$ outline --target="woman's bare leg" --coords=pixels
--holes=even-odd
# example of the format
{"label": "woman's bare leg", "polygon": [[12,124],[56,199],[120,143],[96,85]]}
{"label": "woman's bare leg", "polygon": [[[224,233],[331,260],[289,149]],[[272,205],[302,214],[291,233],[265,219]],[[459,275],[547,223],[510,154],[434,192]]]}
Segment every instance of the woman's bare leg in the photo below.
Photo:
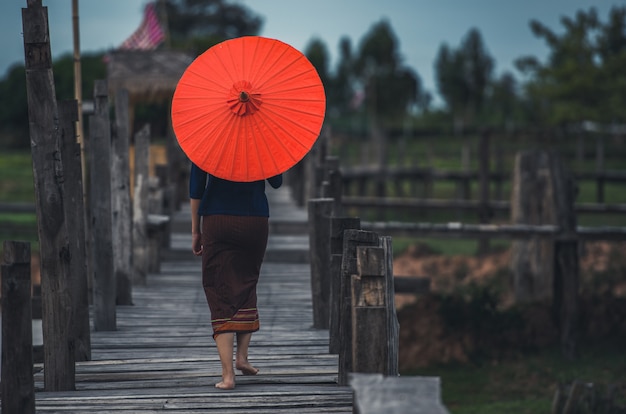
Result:
{"label": "woman's bare leg", "polygon": [[216,388],[228,390],[235,388],[235,373],[233,367],[233,357],[234,337],[234,333],[223,333],[216,336],[215,339],[222,367],[222,381],[215,385]]}
{"label": "woman's bare leg", "polygon": [[248,350],[251,339],[252,333],[237,333],[237,344],[236,363],[235,365],[238,370],[241,370],[244,375],[256,375],[259,370],[250,364],[248,360]]}

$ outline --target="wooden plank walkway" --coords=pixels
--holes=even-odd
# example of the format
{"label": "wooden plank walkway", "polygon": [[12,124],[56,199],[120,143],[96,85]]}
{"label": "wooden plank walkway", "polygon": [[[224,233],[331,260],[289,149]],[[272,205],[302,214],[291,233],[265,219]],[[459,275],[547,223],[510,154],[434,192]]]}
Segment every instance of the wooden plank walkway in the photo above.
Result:
{"label": "wooden plank walkway", "polygon": [[[182,232],[173,234],[171,246],[158,274],[149,274],[147,287],[135,287],[133,291],[133,306],[117,307],[117,332],[92,332],[92,361],[76,364],[76,392],[44,392],[41,365],[35,377],[37,412],[80,413],[170,413],[352,413],[352,392],[350,388],[337,386],[337,356],[328,354],[328,331],[312,329],[312,313],[309,264],[302,261],[307,256],[308,236],[300,234],[281,235],[271,231],[268,251],[258,288],[261,330],[253,335],[250,351],[251,362],[261,369],[259,375],[252,377],[237,376],[237,389],[230,391],[217,390],[212,385],[220,380],[221,370],[210,327],[210,317],[201,284],[199,259],[189,254],[191,235]],[[269,192],[273,225],[283,221],[302,224],[306,219],[306,211],[297,208],[291,203],[287,188]],[[174,228],[189,229],[188,209],[184,208],[175,215]]]}

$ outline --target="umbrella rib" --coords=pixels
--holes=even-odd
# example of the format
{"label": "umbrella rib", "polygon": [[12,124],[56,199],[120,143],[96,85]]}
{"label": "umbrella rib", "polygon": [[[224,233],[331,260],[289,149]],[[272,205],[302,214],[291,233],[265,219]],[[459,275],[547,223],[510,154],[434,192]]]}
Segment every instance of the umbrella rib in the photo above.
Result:
{"label": "umbrella rib", "polygon": [[[271,135],[273,136],[276,143],[281,146],[284,151],[284,153],[289,155],[293,163],[299,161],[293,155],[289,149],[280,138],[274,131],[274,127],[286,133],[289,133],[284,128],[279,125],[275,123],[270,123],[268,117],[260,117],[259,121],[263,123],[267,128],[268,131],[271,131]],[[264,142],[269,152],[270,147],[265,139]]]}
{"label": "umbrella rib", "polygon": [[277,71],[273,72],[271,77],[266,78],[266,79],[262,86],[267,89],[272,89],[278,86],[286,84],[288,82],[292,82],[299,78],[305,78],[312,76],[315,82],[319,82],[319,77],[314,69],[309,69],[305,71],[296,73],[290,74],[291,66],[295,65],[298,61],[306,58],[298,58],[294,60],[287,64],[283,64]]}
{"label": "umbrella rib", "polygon": [[[280,118],[284,120],[284,124],[276,122],[276,127],[284,131],[284,132],[295,139],[293,140],[297,142],[304,148],[309,148],[295,137],[293,133],[286,129],[283,125],[286,124],[290,124],[294,126],[298,129],[307,133],[318,135],[320,130],[315,130],[306,127],[301,123],[293,121],[291,118],[285,116],[279,112],[266,108],[266,112],[271,112],[274,116]],[[312,115],[310,113],[300,112],[308,115]],[[319,117],[323,120],[323,116]]]}
{"label": "umbrella rib", "polygon": [[[297,61],[297,56],[295,59],[291,59],[287,62],[282,60],[287,53],[296,54],[301,53],[289,45],[278,40],[274,40],[270,46],[268,51],[263,57],[263,61],[258,64],[258,69],[257,71],[258,75],[256,79],[259,88],[267,88],[267,82],[271,82],[276,76],[282,72],[296,61]],[[273,56],[273,51],[278,49],[279,47],[277,56]],[[280,67],[276,65],[280,63]],[[276,70],[277,66],[280,70]]]}
{"label": "umbrella rib", "polygon": [[[202,131],[208,127],[207,125],[199,125],[198,127],[193,129],[194,130],[189,131],[188,136],[190,137],[206,133],[206,131]],[[209,154],[214,151],[218,142],[217,140],[209,140],[208,143],[203,152]],[[201,146],[204,141],[198,140],[195,146],[194,145],[194,150],[196,150]],[[196,151],[190,151],[193,155]],[[189,158],[197,158],[193,156]]]}
{"label": "umbrella rib", "polygon": [[[262,140],[255,141],[255,146],[258,148],[262,143],[266,151],[271,155],[273,155],[270,147],[266,139]],[[272,176],[276,175],[281,172],[279,166],[276,162],[275,158],[272,156],[270,159],[274,168],[273,169]],[[272,130],[268,124],[263,116],[259,116],[258,121],[266,126],[268,131],[274,131]],[[272,135],[277,136],[273,132]],[[285,149],[284,144],[282,149]],[[259,158],[260,162],[264,160],[262,160]],[[281,144],[282,146],[282,141]]]}

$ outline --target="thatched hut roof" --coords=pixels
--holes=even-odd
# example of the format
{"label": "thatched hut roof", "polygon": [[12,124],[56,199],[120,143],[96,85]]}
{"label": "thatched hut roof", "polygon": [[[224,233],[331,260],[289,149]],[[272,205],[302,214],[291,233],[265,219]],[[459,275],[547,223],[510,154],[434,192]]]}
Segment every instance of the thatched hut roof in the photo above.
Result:
{"label": "thatched hut roof", "polygon": [[178,81],[185,70],[194,59],[191,55],[176,51],[168,50],[146,51],[136,51],[118,51],[112,52],[108,55],[107,70],[107,81],[110,95],[114,95],[118,89],[127,89],[132,103],[143,102],[162,102],[166,100],[170,100],[176,87]]}

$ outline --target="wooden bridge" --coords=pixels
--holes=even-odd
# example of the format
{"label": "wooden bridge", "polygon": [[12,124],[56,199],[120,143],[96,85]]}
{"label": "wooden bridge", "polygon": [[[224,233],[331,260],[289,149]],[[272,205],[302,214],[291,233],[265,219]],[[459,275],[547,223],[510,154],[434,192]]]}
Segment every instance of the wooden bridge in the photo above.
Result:
{"label": "wooden bridge", "polygon": [[[200,261],[189,252],[191,246],[189,211],[185,208],[175,214],[170,249],[164,252],[160,272],[148,276],[147,287],[133,287],[133,306],[117,306],[117,331],[92,332],[92,361],[76,363],[76,392],[43,392],[43,365],[35,366],[36,412],[106,412],[159,413],[163,412],[208,413],[327,413],[352,413],[352,392],[350,388],[337,386],[338,365],[337,356],[329,354],[329,330],[312,329],[310,266],[306,261],[308,254],[308,237],[306,233],[294,234],[293,227],[305,228],[307,212],[291,203],[288,188],[268,192],[272,217],[268,249],[258,288],[261,330],[253,336],[249,359],[261,370],[258,376],[237,376],[237,389],[230,391],[217,390],[213,385],[220,380],[221,369],[217,351],[211,335],[210,316],[201,285]],[[291,227],[291,234],[280,234],[280,228]]]}
{"label": "wooden bridge", "polygon": [[[30,331],[30,247],[15,241],[5,250],[7,285],[3,274],[3,339],[8,345],[2,359],[2,410],[5,414],[41,412],[73,413],[116,412],[149,413],[171,412],[262,413],[386,412],[447,413],[441,405],[438,379],[397,380],[397,322],[394,304],[391,239],[351,226],[332,227],[333,217],[323,214],[327,227],[308,224],[308,211],[294,207],[287,187],[271,194],[270,241],[257,291],[262,330],[254,336],[249,358],[261,370],[258,376],[238,377],[236,390],[224,391],[212,387],[221,377],[221,365],[211,337],[210,316],[201,285],[200,260],[191,254],[189,209],[183,209],[171,216],[168,248],[154,256],[160,245],[158,238],[149,239],[148,208],[150,180],[147,167],[149,128],[142,128],[135,136],[134,186],[116,179],[128,176],[128,93],[118,89],[115,99],[115,134],[112,134],[107,82],[97,80],[94,87],[94,110],[89,123],[89,189],[111,188],[117,191],[94,191],[84,195],[81,180],[82,151],[75,126],[79,107],[76,102],[56,102],[45,11],[40,0],[29,0],[23,19],[34,178],[42,270],[44,326],[44,365],[36,363],[33,388]],[[85,232],[83,217],[91,222],[91,252],[93,307],[86,306],[87,285],[80,276],[86,269],[78,258],[88,255],[80,236]],[[116,274],[112,258],[132,252],[136,268]],[[320,281],[319,273],[330,274],[332,258],[343,266],[332,280],[341,282],[338,290]],[[342,322],[335,336],[327,329],[313,329],[315,307],[317,320]],[[309,180],[295,180],[306,189],[316,189],[317,170],[306,167]],[[133,232],[129,226],[128,189],[133,187]],[[320,291],[334,292],[332,307],[320,300]],[[329,352],[331,337],[340,340],[338,355]],[[327,246],[343,246],[343,234],[350,252],[327,250]],[[73,357],[87,348],[85,333],[89,333],[90,356]],[[360,384],[347,387],[349,372],[369,373],[351,377]],[[178,173],[173,182],[163,181],[165,192],[178,185]],[[178,160],[167,160],[172,172],[179,172]],[[145,259],[157,257],[158,269],[144,274],[154,262]],[[321,310],[338,310],[334,316],[320,318]],[[83,197],[89,197],[89,215],[84,210]],[[18,334],[4,335],[7,324]],[[141,282],[130,291],[131,280]],[[95,332],[89,332],[88,315]],[[131,238],[135,249],[125,243]]]}

